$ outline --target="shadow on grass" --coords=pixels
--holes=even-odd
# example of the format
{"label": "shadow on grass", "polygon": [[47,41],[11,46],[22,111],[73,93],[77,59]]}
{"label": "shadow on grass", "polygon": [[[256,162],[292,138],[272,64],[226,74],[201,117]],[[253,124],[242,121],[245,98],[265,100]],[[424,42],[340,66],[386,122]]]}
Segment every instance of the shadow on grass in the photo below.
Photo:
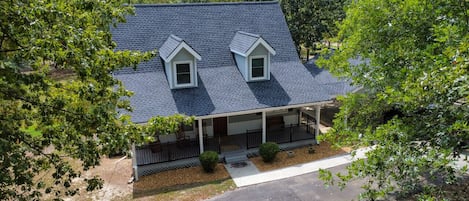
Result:
{"label": "shadow on grass", "polygon": [[168,186],[157,188],[152,188],[140,189],[134,186],[133,191],[133,199],[141,198],[151,196],[158,195],[156,194],[175,192],[177,191],[186,190],[193,188],[199,187],[212,184],[219,185],[226,181],[232,179],[229,176],[225,178],[212,181],[202,182],[197,182],[193,183]]}

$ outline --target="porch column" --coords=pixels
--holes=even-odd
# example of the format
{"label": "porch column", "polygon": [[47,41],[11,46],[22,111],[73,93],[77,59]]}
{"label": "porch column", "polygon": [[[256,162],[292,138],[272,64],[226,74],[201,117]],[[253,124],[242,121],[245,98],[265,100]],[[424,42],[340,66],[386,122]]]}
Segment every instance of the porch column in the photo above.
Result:
{"label": "porch column", "polygon": [[132,144],[132,150],[131,154],[132,158],[132,164],[134,175],[134,181],[138,181],[139,177],[138,172],[138,168],[136,158],[137,158],[136,153],[136,151],[135,144]]}
{"label": "porch column", "polygon": [[262,143],[265,143],[266,141],[266,113],[264,110],[262,113]]}
{"label": "porch column", "polygon": [[204,120],[200,119],[198,121],[198,127],[199,141],[200,149],[200,153],[201,155],[204,151],[203,138],[203,131],[202,124],[203,126],[202,121]]}
{"label": "porch column", "polygon": [[304,109],[300,108],[299,111],[298,122],[298,126],[302,125],[301,124],[302,114],[302,110]]}
{"label": "porch column", "polygon": [[[316,130],[315,132],[317,137],[319,135],[320,129],[319,130],[320,124],[320,113],[321,107],[322,106],[319,105],[315,106],[316,116]],[[320,142],[316,141],[317,144],[320,144],[318,143]]]}

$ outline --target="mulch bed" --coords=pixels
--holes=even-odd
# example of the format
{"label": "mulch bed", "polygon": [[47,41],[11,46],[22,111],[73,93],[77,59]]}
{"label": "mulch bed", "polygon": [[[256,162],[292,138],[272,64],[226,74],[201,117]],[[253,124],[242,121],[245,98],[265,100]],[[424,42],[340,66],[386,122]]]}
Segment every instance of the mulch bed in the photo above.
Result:
{"label": "mulch bed", "polygon": [[308,152],[309,147],[304,147],[290,150],[294,152],[294,157],[288,157],[287,151],[283,151],[278,153],[275,160],[271,163],[267,163],[263,162],[260,156],[249,159],[253,162],[260,171],[267,171],[286,167],[290,166],[309,162],[326,158],[341,154],[347,153],[351,149],[339,149],[331,148],[330,144],[326,142],[323,142],[318,145],[313,145],[315,152],[316,153],[310,154]]}
{"label": "mulch bed", "polygon": [[212,182],[226,180],[230,178],[230,176],[223,165],[224,164],[218,164],[214,172],[212,173],[205,173],[201,166],[172,170],[141,177],[138,181],[134,183],[133,187],[134,193],[134,197],[140,197],[149,195],[153,195],[159,193],[166,192],[199,186],[205,184]]}

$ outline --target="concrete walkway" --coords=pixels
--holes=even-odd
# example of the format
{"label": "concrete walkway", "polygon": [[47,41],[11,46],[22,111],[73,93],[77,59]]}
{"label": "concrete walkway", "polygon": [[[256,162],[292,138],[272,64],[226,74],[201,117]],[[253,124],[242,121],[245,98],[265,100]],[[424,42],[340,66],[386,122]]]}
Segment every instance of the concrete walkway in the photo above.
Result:
{"label": "concrete walkway", "polygon": [[234,168],[229,164],[224,165],[228,171],[233,179],[235,183],[238,187],[242,187],[266,182],[278,180],[314,172],[320,169],[325,169],[341,165],[347,164],[357,159],[361,158],[365,158],[365,153],[373,148],[363,148],[356,151],[355,157],[353,157],[349,154],[335,157],[293,166],[281,169],[265,172],[260,173],[259,171],[251,161],[245,161],[248,165],[244,167],[240,168]]}
{"label": "concrete walkway", "polygon": [[[225,164],[225,167],[228,172],[233,179],[236,178],[241,178],[256,175],[260,173],[260,172],[254,164],[249,160],[244,162],[247,164],[245,167],[233,167],[233,165],[231,164]],[[240,186],[237,183],[238,187]]]}

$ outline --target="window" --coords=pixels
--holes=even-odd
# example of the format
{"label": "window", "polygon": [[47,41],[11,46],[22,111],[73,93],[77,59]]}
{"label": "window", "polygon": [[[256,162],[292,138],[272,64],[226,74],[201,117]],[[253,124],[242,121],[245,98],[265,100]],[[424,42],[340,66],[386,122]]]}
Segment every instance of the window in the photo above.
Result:
{"label": "window", "polygon": [[252,56],[250,61],[251,67],[251,79],[261,79],[266,78],[266,62],[267,58],[264,56]]}
{"label": "window", "polygon": [[176,85],[189,85],[192,83],[191,78],[191,63],[189,62],[180,62],[182,63],[177,63],[175,64],[176,70]]}
{"label": "window", "polygon": [[264,58],[254,58],[256,59],[252,59],[252,77],[255,78],[260,77],[264,77]]}

